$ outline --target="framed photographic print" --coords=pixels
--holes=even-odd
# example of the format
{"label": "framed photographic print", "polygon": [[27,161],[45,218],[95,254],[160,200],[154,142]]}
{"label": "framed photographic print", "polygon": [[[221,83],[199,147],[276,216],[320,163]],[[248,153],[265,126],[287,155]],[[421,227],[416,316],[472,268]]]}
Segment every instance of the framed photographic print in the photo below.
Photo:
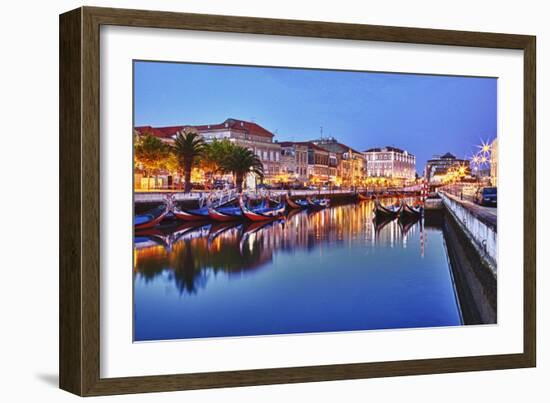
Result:
{"label": "framed photographic print", "polygon": [[82,396],[532,367],[536,363],[535,288],[535,165],[535,36],[83,7],[60,15],[60,388]]}

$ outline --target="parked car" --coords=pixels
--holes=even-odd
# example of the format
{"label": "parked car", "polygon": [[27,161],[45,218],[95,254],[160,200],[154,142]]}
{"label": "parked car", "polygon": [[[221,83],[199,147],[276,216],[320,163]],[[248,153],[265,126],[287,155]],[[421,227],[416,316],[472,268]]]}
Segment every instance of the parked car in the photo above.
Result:
{"label": "parked car", "polygon": [[474,196],[474,202],[480,205],[497,206],[497,187],[480,187],[476,192]]}

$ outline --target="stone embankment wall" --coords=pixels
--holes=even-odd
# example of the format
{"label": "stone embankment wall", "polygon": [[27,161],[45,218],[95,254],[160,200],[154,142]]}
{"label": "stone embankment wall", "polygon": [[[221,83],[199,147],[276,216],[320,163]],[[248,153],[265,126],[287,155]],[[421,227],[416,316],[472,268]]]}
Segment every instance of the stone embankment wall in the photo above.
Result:
{"label": "stone embankment wall", "polygon": [[485,214],[483,209],[476,208],[477,206],[469,202],[465,202],[454,196],[440,191],[440,196],[445,207],[470,239],[473,245],[478,251],[481,257],[488,265],[496,277],[497,259],[498,253],[496,217],[492,217]]}

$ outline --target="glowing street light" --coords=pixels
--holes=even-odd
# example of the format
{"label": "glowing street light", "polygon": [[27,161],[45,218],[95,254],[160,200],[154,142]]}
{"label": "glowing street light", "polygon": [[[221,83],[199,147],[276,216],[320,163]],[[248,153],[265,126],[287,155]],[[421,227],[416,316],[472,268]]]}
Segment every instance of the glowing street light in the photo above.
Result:
{"label": "glowing street light", "polygon": [[489,141],[483,141],[482,139],[482,143],[480,146],[476,146],[480,149],[480,153],[483,155],[487,156],[490,152],[490,145]]}

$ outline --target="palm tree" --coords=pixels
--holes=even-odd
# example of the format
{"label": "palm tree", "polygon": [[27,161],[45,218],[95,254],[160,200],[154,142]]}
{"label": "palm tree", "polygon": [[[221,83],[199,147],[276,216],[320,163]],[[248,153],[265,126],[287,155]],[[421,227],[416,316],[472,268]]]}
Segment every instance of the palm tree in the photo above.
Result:
{"label": "palm tree", "polygon": [[183,170],[185,185],[184,192],[190,192],[192,187],[191,180],[191,173],[193,166],[204,151],[205,145],[204,141],[196,130],[191,128],[185,128],[176,135],[173,151],[177,157],[180,165]]}
{"label": "palm tree", "polygon": [[253,173],[263,179],[264,173],[263,165],[257,156],[250,150],[244,147],[238,146],[234,146],[221,163],[222,171],[234,173],[236,185],[238,193],[242,192],[242,188],[244,177],[249,173]]}

